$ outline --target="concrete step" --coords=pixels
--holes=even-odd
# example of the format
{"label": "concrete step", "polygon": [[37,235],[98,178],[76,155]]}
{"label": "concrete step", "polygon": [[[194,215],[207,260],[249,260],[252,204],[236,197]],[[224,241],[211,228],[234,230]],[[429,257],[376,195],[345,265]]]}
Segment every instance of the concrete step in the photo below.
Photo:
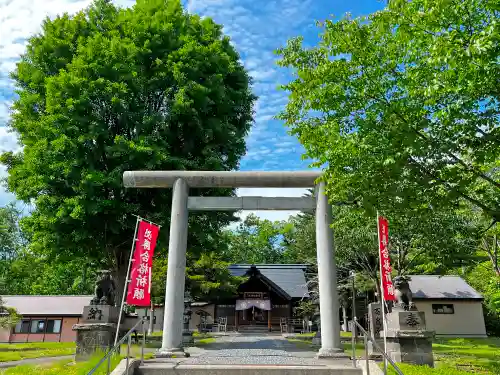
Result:
{"label": "concrete step", "polygon": [[363,375],[362,368],[355,368],[344,365],[329,364],[309,366],[275,365],[185,365],[174,363],[149,362],[135,370],[134,375]]}
{"label": "concrete step", "polygon": [[255,333],[264,332],[268,332],[269,330],[267,326],[241,326],[238,328],[238,332],[250,332]]}

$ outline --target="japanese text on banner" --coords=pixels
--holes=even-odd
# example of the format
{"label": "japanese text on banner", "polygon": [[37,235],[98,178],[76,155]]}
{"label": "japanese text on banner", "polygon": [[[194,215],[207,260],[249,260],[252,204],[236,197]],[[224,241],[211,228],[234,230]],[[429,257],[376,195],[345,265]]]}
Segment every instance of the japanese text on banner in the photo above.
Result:
{"label": "japanese text on banner", "polygon": [[390,259],[388,247],[388,221],[383,217],[379,217],[378,220],[379,240],[380,260],[381,282],[383,290],[384,295],[384,299],[387,301],[391,300],[391,301],[395,300],[394,286],[392,282],[391,273],[392,269],[390,263]]}
{"label": "japanese text on banner", "polygon": [[127,292],[127,297],[126,301],[128,305],[141,306],[150,306],[151,300],[151,277],[152,261],[157,238],[159,230],[158,226],[142,220],[139,223],[132,265],[131,266],[129,282]]}

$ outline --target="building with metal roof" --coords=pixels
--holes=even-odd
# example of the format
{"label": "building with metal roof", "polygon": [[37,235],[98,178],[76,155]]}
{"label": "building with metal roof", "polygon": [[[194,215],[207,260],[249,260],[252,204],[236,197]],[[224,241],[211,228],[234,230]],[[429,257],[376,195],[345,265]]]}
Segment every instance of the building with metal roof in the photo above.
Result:
{"label": "building with metal roof", "polygon": [[440,336],[457,337],[487,337],[482,305],[483,297],[462,278],[456,275],[448,275],[444,276],[432,275],[409,275],[410,279],[409,284],[412,291],[414,303],[419,311],[425,312],[427,328],[435,331],[436,335]]}
{"label": "building with metal roof", "polygon": [[435,275],[413,275],[409,281],[414,300],[425,299],[438,299],[461,300],[475,300],[482,301],[483,297],[463,279],[459,276],[453,275],[447,275],[443,276]]}
{"label": "building with metal roof", "polygon": [[90,302],[93,297],[88,295],[80,296],[71,296],[67,295],[63,296],[48,296],[34,295],[26,296],[22,295],[16,296],[10,295],[2,296],[5,305],[16,309],[19,314],[25,316],[75,316],[77,317],[82,315],[83,307],[90,304]]}

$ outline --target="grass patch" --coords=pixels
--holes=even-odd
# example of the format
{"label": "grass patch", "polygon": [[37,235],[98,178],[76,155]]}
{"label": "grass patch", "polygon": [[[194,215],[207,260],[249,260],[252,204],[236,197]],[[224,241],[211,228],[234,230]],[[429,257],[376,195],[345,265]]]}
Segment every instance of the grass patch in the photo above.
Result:
{"label": "grass patch", "polygon": [[[464,375],[469,374],[500,375],[500,338],[476,339],[462,339],[464,338],[447,339],[437,338],[433,344],[433,348],[435,363],[435,368],[407,365],[401,364],[401,369],[405,375]],[[312,345],[312,334],[301,334],[287,340],[302,349],[317,350],[317,346]],[[360,338],[356,346],[356,357],[364,357],[364,344]],[[352,348],[350,343],[344,343],[343,346],[346,353],[352,353]],[[391,369],[390,375],[397,374]]]}
{"label": "grass patch", "polygon": [[[90,361],[76,363],[71,360],[61,361],[55,364],[18,366],[11,368],[0,370],[0,375],[57,375],[61,374],[70,375],[86,375],[97,363],[102,357],[100,356],[96,356],[89,360]],[[122,357],[114,356],[111,361],[111,370],[113,370],[118,364],[121,361]],[[107,367],[104,363],[95,374],[102,375],[106,374]]]}
{"label": "grass patch", "polygon": [[[435,368],[431,368],[424,366],[418,366],[402,364],[398,364],[398,366],[405,375],[469,375],[472,373],[465,370],[461,370],[451,366],[440,366]],[[388,375],[397,375],[396,371],[389,364]],[[482,374],[486,374],[483,371]]]}
{"label": "grass patch", "polygon": [[[500,338],[476,339],[469,339],[457,338],[455,339],[436,339],[433,345],[434,355],[437,369],[451,369],[458,371],[457,374],[465,374],[476,373],[496,375],[500,374]],[[428,374],[434,374],[432,371]]]}
{"label": "grass patch", "polygon": [[[472,374],[495,375],[500,375],[500,339],[496,338],[480,339],[466,339],[462,338],[448,339],[437,338],[433,344],[433,349],[435,364],[435,368],[402,364],[398,364],[405,375],[468,375]],[[390,374],[396,374],[391,368]]]}
{"label": "grass patch", "polygon": [[[194,331],[193,333],[193,337],[198,338],[204,338],[211,337],[213,336],[209,333],[201,333],[197,331]],[[147,335],[147,337],[162,337],[163,333],[163,331],[156,331],[158,332],[154,332],[150,335]]]}
{"label": "grass patch", "polygon": [[[313,337],[315,336],[316,332],[312,332],[308,333],[304,333],[296,334],[294,336],[297,338],[308,338],[312,340]],[[352,338],[352,334],[351,332],[347,332],[341,331],[341,333],[340,334],[342,338]]]}
{"label": "grass patch", "polygon": [[75,342],[63,343],[48,343],[50,342],[42,343],[33,342],[35,343],[4,344],[0,344],[0,362],[15,361],[24,359],[33,358],[56,356],[71,355],[75,353]]}
{"label": "grass patch", "polygon": [[[293,344],[297,347],[303,349],[311,350],[315,350],[319,349],[319,345],[313,345],[312,340],[306,336],[301,338],[290,338],[286,340]],[[364,355],[364,346],[363,342],[357,341],[355,348],[356,356],[359,357]],[[346,353],[352,353],[352,343],[343,343],[342,345]]]}
{"label": "grass patch", "polygon": [[201,346],[211,344],[216,342],[216,339],[212,337],[208,337],[210,338],[205,338],[197,340],[195,340],[195,346]]}

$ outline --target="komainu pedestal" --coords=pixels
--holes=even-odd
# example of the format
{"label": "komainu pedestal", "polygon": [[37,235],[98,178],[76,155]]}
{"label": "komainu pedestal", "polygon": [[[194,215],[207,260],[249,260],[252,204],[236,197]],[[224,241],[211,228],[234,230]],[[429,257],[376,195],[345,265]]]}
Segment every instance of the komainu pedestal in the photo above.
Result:
{"label": "komainu pedestal", "polygon": [[114,339],[117,325],[114,323],[84,323],[82,324],[77,324],[73,326],[73,330],[77,332],[76,345],[76,352],[75,359],[78,361],[84,361],[98,352],[105,353],[111,348],[113,347]]}
{"label": "komainu pedestal", "polygon": [[82,317],[82,322],[71,327],[76,333],[76,360],[86,360],[97,352],[106,352],[113,347],[117,326],[119,312],[118,308],[112,305],[114,296],[114,283],[110,275],[109,271],[102,271],[101,276],[96,283],[95,297],[90,301],[90,305],[84,307]]}
{"label": "komainu pedestal", "polygon": [[399,363],[406,363],[420,365],[434,366],[432,347],[434,335],[434,331],[428,331],[426,328],[424,312],[418,311],[403,311],[395,310],[387,315],[387,353],[392,360]]}

